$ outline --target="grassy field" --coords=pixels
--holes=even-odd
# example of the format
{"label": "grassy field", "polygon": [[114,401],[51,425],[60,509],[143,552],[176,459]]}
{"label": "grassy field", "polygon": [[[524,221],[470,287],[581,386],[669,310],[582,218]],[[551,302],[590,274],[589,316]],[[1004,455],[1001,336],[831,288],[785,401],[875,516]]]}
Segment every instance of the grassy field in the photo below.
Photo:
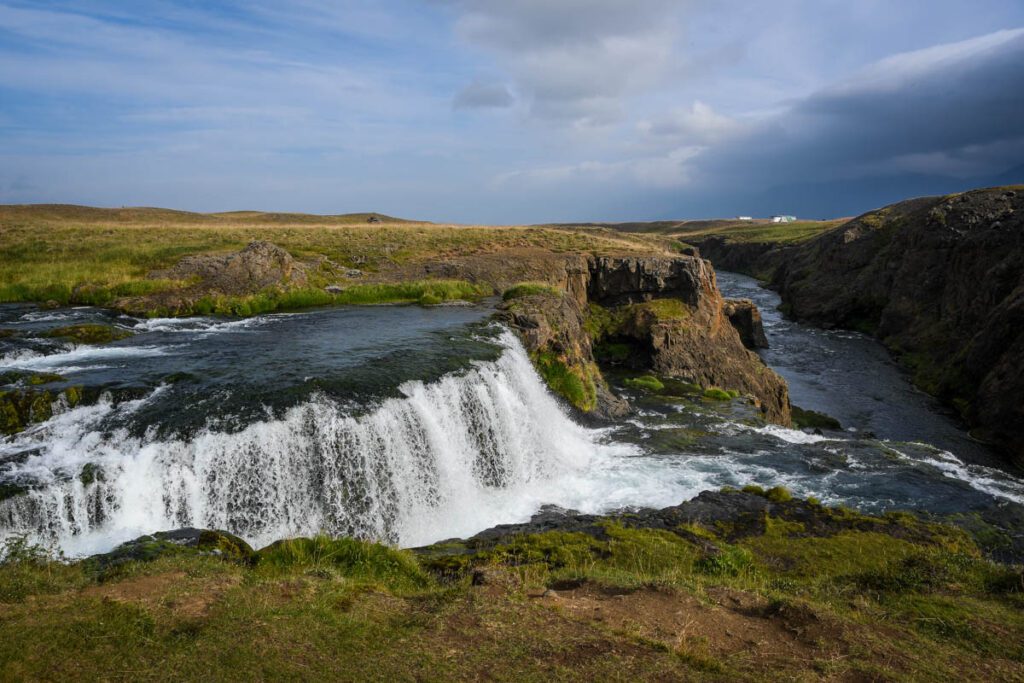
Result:
{"label": "grassy field", "polygon": [[640,235],[644,234],[657,235],[682,241],[693,240],[719,235],[726,237],[729,241],[742,242],[764,242],[791,243],[806,240],[844,223],[850,219],[842,219],[814,221],[808,220],[776,224],[766,220],[741,221],[732,219],[643,222],[626,223],[585,224],[594,228],[609,228],[629,234]]}
{"label": "grassy field", "polygon": [[848,529],[818,537],[800,523],[767,516],[758,533],[690,525],[674,529],[631,529],[613,521],[600,522],[601,534],[558,532],[509,537],[466,554],[466,543],[442,544],[421,555],[348,539],[315,538],[281,542],[259,552],[257,562],[234,562],[181,550],[155,559],[102,569],[91,563],[55,563],[31,548],[15,544],[0,563],[0,677],[4,680],[545,680],[979,680],[1019,680],[1024,674],[1024,604],[1019,570],[989,563],[963,533],[896,515],[877,519],[791,500],[783,488],[759,494]]}
{"label": "grassy field", "polygon": [[146,278],[151,271],[168,268],[187,255],[235,252],[255,240],[271,241],[301,259],[322,256],[343,267],[357,268],[386,281],[387,269],[424,260],[515,250],[544,250],[555,253],[590,252],[599,254],[641,252],[665,253],[672,243],[659,237],[625,235],[603,228],[497,227],[444,225],[404,221],[374,214],[382,222],[367,224],[370,214],[331,216],[237,212],[222,214],[199,214],[158,209],[100,209],[66,206],[0,206],[0,302],[55,300],[60,303],[106,304],[121,296],[141,296],[183,287],[188,283]]}
{"label": "grassy field", "polygon": [[681,240],[703,238],[716,235],[724,236],[727,240],[735,242],[761,242],[792,243],[807,240],[845,223],[848,219],[839,219],[830,221],[800,221],[776,224],[765,222],[729,222],[708,226],[695,227],[672,234]]}

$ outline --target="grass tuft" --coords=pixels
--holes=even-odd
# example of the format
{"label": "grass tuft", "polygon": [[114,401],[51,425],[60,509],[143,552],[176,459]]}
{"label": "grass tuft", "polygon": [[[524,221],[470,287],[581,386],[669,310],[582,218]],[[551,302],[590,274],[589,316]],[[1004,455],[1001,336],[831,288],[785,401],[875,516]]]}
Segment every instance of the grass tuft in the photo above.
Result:
{"label": "grass tuft", "polygon": [[519,283],[505,290],[502,296],[503,300],[507,301],[528,296],[540,295],[557,297],[561,296],[561,291],[555,287],[546,283],[536,282]]}

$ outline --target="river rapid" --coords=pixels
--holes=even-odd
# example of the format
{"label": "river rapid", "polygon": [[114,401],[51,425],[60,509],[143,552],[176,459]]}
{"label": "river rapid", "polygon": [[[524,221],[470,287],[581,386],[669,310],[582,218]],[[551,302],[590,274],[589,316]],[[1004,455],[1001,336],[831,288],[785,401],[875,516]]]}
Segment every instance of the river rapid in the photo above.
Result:
{"label": "river rapid", "polygon": [[[600,429],[582,426],[549,394],[514,335],[489,320],[491,305],[339,308],[236,320],[204,318],[142,320],[88,307],[47,311],[23,305],[0,305],[0,327],[16,333],[0,340],[0,372],[55,373],[63,378],[41,388],[85,387],[86,401],[71,409],[58,404],[53,418],[0,441],[0,482],[25,489],[0,501],[0,538],[23,533],[73,556],[102,552],[140,534],[185,526],[228,529],[259,547],[283,537],[327,532],[415,546],[527,519],[546,504],[593,513],[631,507],[665,507],[721,486],[786,485],[796,494],[874,512],[901,509],[1024,520],[1024,480],[1010,473],[910,386],[875,341],[856,335],[811,329],[782,319],[774,309],[777,299],[747,278],[722,273],[719,282],[726,295],[755,297],[764,312],[770,345],[763,357],[790,382],[794,404],[836,416],[849,431],[815,434],[757,423],[750,405],[682,397],[668,400],[618,386],[638,409],[626,421]],[[99,347],[77,346],[45,336],[48,330],[78,322],[105,322],[133,332],[134,336]]]}

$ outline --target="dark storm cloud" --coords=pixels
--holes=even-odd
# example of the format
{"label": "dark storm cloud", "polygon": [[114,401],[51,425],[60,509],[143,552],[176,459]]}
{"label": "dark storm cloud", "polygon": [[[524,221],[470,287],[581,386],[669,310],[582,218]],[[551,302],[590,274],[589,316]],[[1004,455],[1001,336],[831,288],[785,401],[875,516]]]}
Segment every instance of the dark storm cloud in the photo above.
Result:
{"label": "dark storm cloud", "polygon": [[1024,30],[1004,31],[968,41],[901,55],[879,62],[856,77],[810,96],[743,136],[704,151],[692,162],[710,184],[741,178],[762,185],[912,173],[954,177],[966,177],[997,173],[1020,163],[1024,130]]}

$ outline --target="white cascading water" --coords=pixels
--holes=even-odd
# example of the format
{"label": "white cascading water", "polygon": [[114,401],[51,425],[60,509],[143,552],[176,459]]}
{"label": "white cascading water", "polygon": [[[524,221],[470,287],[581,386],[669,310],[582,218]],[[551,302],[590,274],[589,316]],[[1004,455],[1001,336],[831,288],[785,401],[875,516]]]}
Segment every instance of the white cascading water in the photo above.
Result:
{"label": "white cascading water", "polygon": [[[332,400],[321,396],[289,410],[283,417],[251,424],[240,432],[228,433],[206,428],[188,441],[132,437],[125,431],[102,432],[97,425],[114,411],[133,411],[150,398],[113,406],[110,401],[66,411],[15,438],[10,445],[20,451],[33,447],[39,450],[7,473],[37,484],[29,493],[0,502],[0,536],[22,533],[56,544],[71,556],[99,552],[140,534],[186,526],[232,530],[258,546],[285,537],[322,532],[385,540],[408,547],[471,534],[500,523],[524,520],[546,502],[591,511],[626,503],[664,505],[679,502],[681,491],[651,472],[629,466],[631,447],[606,443],[599,432],[584,428],[571,421],[540,381],[519,342],[507,331],[500,339],[506,350],[496,362],[480,362],[469,372],[449,375],[434,383],[410,382],[401,387],[405,397],[386,400],[370,412],[353,418]],[[103,477],[84,485],[79,474],[88,462],[100,467]]]}

